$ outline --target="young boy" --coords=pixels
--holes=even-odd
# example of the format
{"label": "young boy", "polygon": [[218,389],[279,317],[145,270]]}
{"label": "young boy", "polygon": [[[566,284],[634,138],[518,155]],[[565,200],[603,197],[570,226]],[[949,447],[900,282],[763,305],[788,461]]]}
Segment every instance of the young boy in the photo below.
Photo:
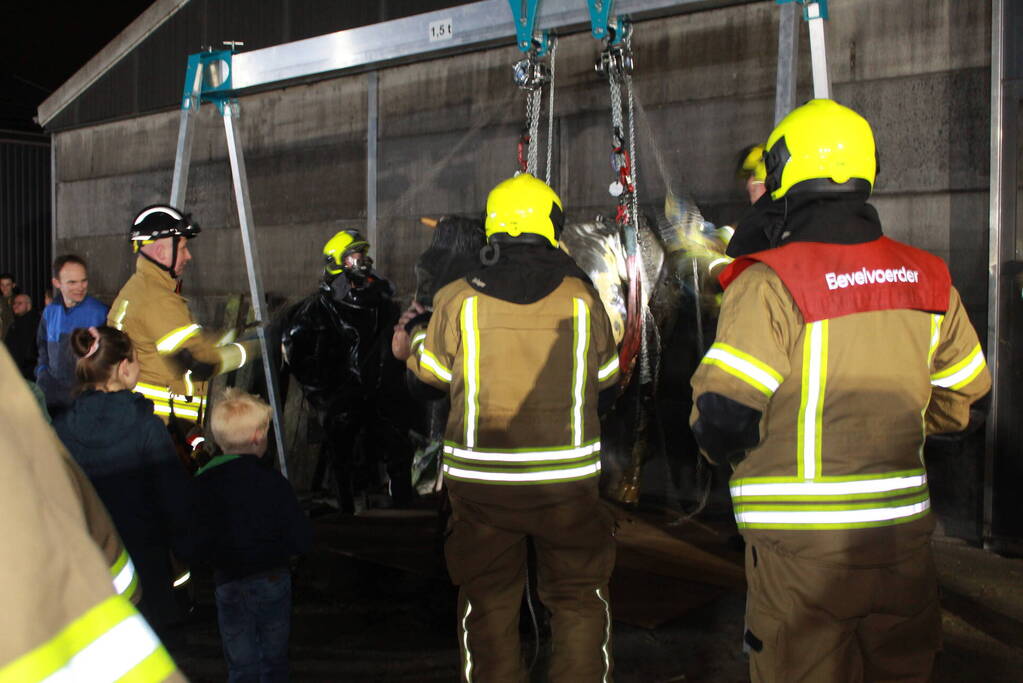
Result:
{"label": "young boy", "polygon": [[210,422],[214,439],[223,451],[197,472],[199,500],[197,558],[213,565],[219,625],[230,681],[284,681],[288,679],[287,647],[290,629],[291,597],[290,557],[308,551],[311,541],[311,525],[304,515],[288,482],[262,458],[266,451],[271,407],[258,397],[233,388],[227,390],[211,409]]}

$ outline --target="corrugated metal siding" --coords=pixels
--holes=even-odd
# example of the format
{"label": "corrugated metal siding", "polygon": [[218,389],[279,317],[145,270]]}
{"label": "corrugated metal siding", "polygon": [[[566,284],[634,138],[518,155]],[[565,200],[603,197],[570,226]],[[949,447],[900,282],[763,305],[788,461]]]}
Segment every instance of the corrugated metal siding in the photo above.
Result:
{"label": "corrugated metal siding", "polygon": [[42,308],[43,292],[50,280],[51,244],[50,145],[48,140],[28,141],[5,139],[0,132],[0,272],[12,272],[21,289],[32,297],[34,308]]}
{"label": "corrugated metal siding", "polygon": [[124,58],[48,124],[48,130],[59,131],[179,107],[187,56],[208,47],[219,49],[225,40],[244,41],[241,52],[467,3],[449,0],[363,0],[359,2],[341,2],[337,0],[192,0],[158,29],[130,55]]}

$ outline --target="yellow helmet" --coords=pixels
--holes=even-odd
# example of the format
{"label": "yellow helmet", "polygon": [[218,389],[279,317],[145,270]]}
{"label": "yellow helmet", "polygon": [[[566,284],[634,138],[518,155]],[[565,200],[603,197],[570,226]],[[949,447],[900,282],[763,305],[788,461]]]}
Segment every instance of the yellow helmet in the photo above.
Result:
{"label": "yellow helmet", "polygon": [[356,230],[342,230],[334,235],[323,247],[323,253],[325,260],[325,270],[332,275],[340,275],[343,271],[343,262],[344,256],[353,251],[365,251],[369,249],[369,244]]}
{"label": "yellow helmet", "polygon": [[534,234],[545,238],[552,246],[557,247],[564,220],[561,201],[557,194],[544,182],[527,173],[521,173],[498,184],[488,195],[485,222],[485,232],[488,242],[495,234],[506,233],[514,238],[524,234]]}
{"label": "yellow helmet", "polygon": [[766,170],[764,160],[764,149],[763,145],[751,145],[740,151],[740,162],[737,171],[737,175],[739,179],[745,180],[751,177],[757,181],[764,182],[766,175]]}
{"label": "yellow helmet", "polygon": [[875,141],[869,123],[856,112],[829,99],[813,99],[789,113],[778,125],[768,138],[764,157],[767,175],[765,184],[773,199],[778,200],[793,189],[797,192],[848,191],[871,190],[876,176],[877,164]]}

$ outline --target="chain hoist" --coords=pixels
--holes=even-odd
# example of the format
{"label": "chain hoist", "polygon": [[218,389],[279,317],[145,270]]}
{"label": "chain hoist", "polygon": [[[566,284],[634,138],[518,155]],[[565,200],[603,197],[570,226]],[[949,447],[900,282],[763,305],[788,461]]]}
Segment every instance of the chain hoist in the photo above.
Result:
{"label": "chain hoist", "polygon": [[595,64],[595,70],[609,80],[612,142],[610,160],[614,178],[609,187],[609,194],[617,199],[615,220],[622,238],[626,259],[626,272],[628,280],[627,315],[626,328],[620,351],[623,383],[627,383],[631,377],[634,363],[638,357],[641,383],[649,382],[652,376],[644,330],[647,315],[642,299],[643,275],[638,241],[639,223],[638,173],[634,98],[631,75],[634,65],[631,47],[632,24],[620,17],[605,26],[605,45]]}
{"label": "chain hoist", "polygon": [[557,46],[556,37],[545,37],[546,44],[543,50],[534,44],[527,53],[525,57],[513,65],[513,79],[516,85],[526,92],[526,124],[517,144],[517,159],[520,172],[527,172],[538,177],[538,171],[540,140],[540,123],[544,86],[547,86],[548,96],[547,148],[545,181],[550,185],[552,166],[554,107],[554,80]]}

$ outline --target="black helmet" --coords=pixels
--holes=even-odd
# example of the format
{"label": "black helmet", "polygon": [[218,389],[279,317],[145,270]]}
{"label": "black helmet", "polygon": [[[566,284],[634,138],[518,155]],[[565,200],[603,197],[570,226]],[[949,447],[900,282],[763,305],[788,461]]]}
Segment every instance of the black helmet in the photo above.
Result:
{"label": "black helmet", "polygon": [[200,226],[191,220],[191,215],[167,205],[151,205],[142,210],[134,219],[129,233],[133,251],[138,253],[142,247],[159,239],[168,238],[173,239],[171,262],[169,266],[156,261],[143,251],[140,255],[168,272],[174,278],[178,277],[176,270],[178,241],[183,238],[190,239],[198,235],[201,230]]}
{"label": "black helmet", "polygon": [[193,222],[190,214],[182,212],[168,205],[153,205],[145,208],[134,218],[130,231],[130,238],[133,244],[133,251],[138,251],[140,247],[159,239],[170,237],[182,237],[190,239],[198,235],[201,229],[198,223]]}

